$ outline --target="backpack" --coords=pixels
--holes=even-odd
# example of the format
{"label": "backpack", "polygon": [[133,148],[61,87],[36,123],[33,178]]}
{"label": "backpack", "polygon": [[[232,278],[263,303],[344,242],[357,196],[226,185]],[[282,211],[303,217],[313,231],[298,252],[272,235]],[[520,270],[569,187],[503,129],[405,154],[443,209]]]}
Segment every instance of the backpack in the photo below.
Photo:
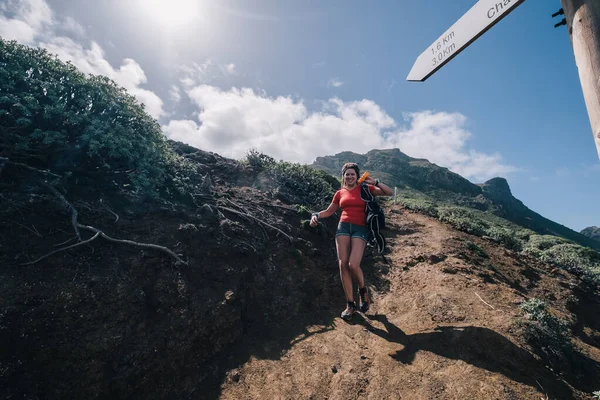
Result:
{"label": "backpack", "polygon": [[381,235],[380,231],[385,228],[385,215],[380,205],[379,205],[370,191],[367,184],[363,183],[361,186],[361,199],[366,202],[365,210],[367,217],[367,226],[370,231],[368,242],[374,244],[375,243],[380,254],[385,251],[386,243],[385,238]]}

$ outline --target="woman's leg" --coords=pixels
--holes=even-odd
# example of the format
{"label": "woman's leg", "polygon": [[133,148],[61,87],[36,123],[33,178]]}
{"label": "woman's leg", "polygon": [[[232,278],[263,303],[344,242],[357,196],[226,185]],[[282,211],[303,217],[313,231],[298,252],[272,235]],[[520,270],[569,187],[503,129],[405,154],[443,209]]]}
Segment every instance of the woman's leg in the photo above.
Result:
{"label": "woman's leg", "polygon": [[340,276],[342,284],[347,301],[353,301],[352,276],[349,268],[350,250],[350,246],[351,240],[350,236],[338,235],[340,236],[336,236],[336,246],[339,264]]}
{"label": "woman's leg", "polygon": [[351,272],[352,276],[357,283],[360,289],[365,286],[363,273],[361,267],[361,263],[366,245],[366,241],[360,238],[351,238],[351,250],[349,258],[348,267]]}
{"label": "woman's leg", "polygon": [[361,263],[366,245],[366,241],[360,238],[351,238],[351,250],[349,262],[349,268],[359,288],[360,300],[360,309],[363,313],[369,310],[370,297],[365,286],[364,277],[361,267]]}

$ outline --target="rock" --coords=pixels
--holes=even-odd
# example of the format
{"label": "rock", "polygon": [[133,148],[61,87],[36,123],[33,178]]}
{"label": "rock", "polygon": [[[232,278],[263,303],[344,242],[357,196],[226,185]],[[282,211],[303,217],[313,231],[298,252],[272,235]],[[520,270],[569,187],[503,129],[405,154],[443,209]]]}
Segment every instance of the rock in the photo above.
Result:
{"label": "rock", "polygon": [[445,255],[430,255],[428,259],[428,262],[431,264],[435,264],[445,260],[448,257]]}

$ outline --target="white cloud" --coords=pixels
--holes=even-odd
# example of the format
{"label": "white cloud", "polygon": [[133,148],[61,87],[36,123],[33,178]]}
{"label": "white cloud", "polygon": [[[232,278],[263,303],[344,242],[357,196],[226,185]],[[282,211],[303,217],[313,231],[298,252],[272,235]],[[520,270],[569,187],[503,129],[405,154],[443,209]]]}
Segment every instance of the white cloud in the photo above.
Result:
{"label": "white cloud", "polygon": [[181,75],[180,82],[184,88],[189,89],[198,85],[211,83],[219,78],[233,76],[239,74],[236,66],[234,63],[224,64],[219,64],[208,58],[204,63],[198,63],[194,62],[188,65],[179,66],[178,69]]}
{"label": "white cloud", "polygon": [[340,79],[336,77],[337,78],[332,78],[328,81],[327,86],[332,87],[340,87],[345,84],[344,83],[344,82],[340,80]]}
{"label": "white cloud", "polygon": [[236,71],[235,64],[231,63],[229,64],[227,64],[224,68],[227,73],[231,75],[235,75],[236,73]]}
{"label": "white cloud", "polygon": [[79,36],[83,35],[83,28],[75,21],[70,18],[58,19],[54,17],[51,9],[44,0],[11,0],[0,9],[0,35],[10,39],[14,39],[22,43],[46,48],[49,52],[55,54],[63,61],[70,61],[80,70],[85,73],[107,76],[126,89],[142,103],[144,103],[149,114],[156,118],[164,115],[163,104],[162,100],[153,92],[139,87],[148,80],[143,70],[137,62],[128,58],[124,59],[120,68],[115,68],[105,59],[104,52],[100,45],[93,41],[87,47],[69,37],[58,35],[58,31],[66,32]]}
{"label": "white cloud", "polygon": [[278,159],[310,164],[318,156],[335,154],[342,151],[352,151],[363,154],[372,149],[397,147],[409,156],[423,158],[452,170],[470,179],[481,181],[516,171],[515,167],[505,164],[499,154],[489,154],[476,151],[467,146],[472,134],[465,129],[466,119],[462,114],[425,111],[405,115],[406,128],[398,128],[397,123],[381,107],[371,100],[348,102],[333,98],[324,103],[320,111],[310,113],[302,100],[295,100],[289,96],[270,97],[264,92],[258,93],[248,88],[233,88],[227,91],[208,85],[200,85],[188,91],[188,95],[199,111],[198,120],[173,120],[164,126],[164,131],[171,139],[185,142],[202,149],[216,152],[224,156],[235,158],[243,158],[251,147]]}
{"label": "white cloud", "polygon": [[179,103],[181,99],[181,95],[179,87],[173,84],[169,90],[169,99],[175,104]]}
{"label": "white cloud", "polygon": [[44,0],[10,0],[6,3],[2,4],[0,19],[0,36],[10,40],[16,40],[25,44],[33,44],[36,36],[46,27],[51,24],[53,16],[50,8]]}

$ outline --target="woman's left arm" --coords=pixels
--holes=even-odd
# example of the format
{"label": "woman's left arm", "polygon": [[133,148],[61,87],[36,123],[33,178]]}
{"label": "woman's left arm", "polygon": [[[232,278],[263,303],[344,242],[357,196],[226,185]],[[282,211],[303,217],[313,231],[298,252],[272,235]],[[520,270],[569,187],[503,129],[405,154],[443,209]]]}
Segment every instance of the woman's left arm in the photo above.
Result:
{"label": "woman's left arm", "polygon": [[374,186],[373,195],[376,196],[389,196],[393,195],[393,190],[389,186],[382,182],[381,182],[377,179],[371,178],[373,177],[368,177],[365,181],[369,184],[373,185]]}

